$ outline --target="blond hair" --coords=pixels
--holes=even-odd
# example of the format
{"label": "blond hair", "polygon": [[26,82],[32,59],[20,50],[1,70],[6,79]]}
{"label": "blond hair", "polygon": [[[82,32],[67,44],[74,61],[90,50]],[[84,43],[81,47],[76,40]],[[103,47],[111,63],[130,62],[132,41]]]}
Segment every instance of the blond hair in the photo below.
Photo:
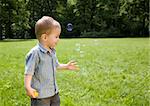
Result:
{"label": "blond hair", "polygon": [[44,16],[36,22],[35,26],[35,30],[36,38],[39,39],[40,38],[42,34],[49,32],[50,33],[52,29],[57,28],[61,28],[60,24],[58,23],[60,22],[58,22],[51,17],[47,16]]}

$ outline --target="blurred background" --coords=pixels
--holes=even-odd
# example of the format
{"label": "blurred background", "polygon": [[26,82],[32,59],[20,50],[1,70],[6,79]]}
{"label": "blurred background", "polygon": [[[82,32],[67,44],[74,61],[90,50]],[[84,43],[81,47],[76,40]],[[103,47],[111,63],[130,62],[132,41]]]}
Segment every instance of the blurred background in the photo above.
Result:
{"label": "blurred background", "polygon": [[[47,16],[51,16],[55,19],[59,21],[62,26],[62,30],[61,37],[64,38],[75,38],[90,37],[94,38],[109,37],[149,37],[149,0],[0,0],[0,39],[27,39],[31,39],[35,38],[34,29],[35,22],[40,18],[45,15]],[[68,24],[71,24],[71,30],[67,30],[68,28]]]}

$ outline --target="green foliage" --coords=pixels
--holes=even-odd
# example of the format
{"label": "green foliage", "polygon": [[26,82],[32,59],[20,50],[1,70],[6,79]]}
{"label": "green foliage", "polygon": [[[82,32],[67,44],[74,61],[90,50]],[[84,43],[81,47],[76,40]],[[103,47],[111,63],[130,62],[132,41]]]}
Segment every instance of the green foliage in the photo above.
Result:
{"label": "green foliage", "polygon": [[[66,63],[70,60],[76,60],[80,67],[80,71],[75,72],[73,71],[63,71],[57,72],[57,82],[59,87],[61,103],[61,106],[150,106],[150,91],[149,84],[150,86],[149,57],[149,38],[138,38],[133,39],[129,38],[119,39],[108,39],[102,38],[104,39],[62,39],[59,43],[56,49],[57,53],[60,63]],[[9,41],[5,40],[7,41],[0,42],[0,86],[0,106],[30,106],[30,99],[26,96],[24,86],[24,74],[25,54],[38,42],[34,40],[23,41],[15,40]]]}
{"label": "green foliage", "polygon": [[[60,22],[62,27],[62,37],[83,37],[82,33],[93,33],[97,32],[96,35],[94,36],[89,36],[92,37],[102,37],[100,36],[106,37],[113,36],[111,37],[121,36],[125,35],[129,37],[141,37],[148,36],[149,34],[148,28],[149,22],[149,5],[148,7],[149,1],[147,0],[39,0],[1,0],[0,3],[1,10],[0,15],[1,15],[0,20],[1,24],[0,25],[0,38],[1,40],[3,34],[4,36],[5,34],[6,38],[35,38],[34,29],[35,22],[40,18],[45,15],[52,16],[52,17]],[[71,33],[66,30],[66,26],[69,22],[73,24],[73,30]],[[86,38],[89,35],[85,34],[83,35],[87,35]]]}
{"label": "green foliage", "polygon": [[80,37],[84,37],[84,38],[86,37],[89,38],[87,37],[92,38],[97,38],[102,37],[100,38],[113,37],[126,37],[124,35],[120,34],[120,33],[117,29],[113,28],[109,28],[108,30],[102,30],[99,32],[95,31],[91,32],[85,32],[84,30],[83,34],[82,32]]}
{"label": "green foliage", "polygon": [[121,0],[120,3],[121,7],[120,5],[120,13],[119,13],[122,18],[122,20],[125,26],[129,25],[127,26],[129,27],[123,28],[122,27],[123,32],[127,32],[127,30],[130,34],[134,35],[132,34],[138,34],[145,35],[148,31],[149,16],[148,7],[149,1],[147,0]]}
{"label": "green foliage", "polygon": [[30,15],[29,11],[26,10],[27,1],[23,0],[2,0],[1,3],[2,7],[1,16],[2,20],[1,18],[2,23],[1,23],[3,31],[2,33],[3,35],[7,35],[6,38],[14,38],[14,37],[19,35],[19,36],[23,38],[24,36],[24,32],[30,28],[29,23],[29,15]]}

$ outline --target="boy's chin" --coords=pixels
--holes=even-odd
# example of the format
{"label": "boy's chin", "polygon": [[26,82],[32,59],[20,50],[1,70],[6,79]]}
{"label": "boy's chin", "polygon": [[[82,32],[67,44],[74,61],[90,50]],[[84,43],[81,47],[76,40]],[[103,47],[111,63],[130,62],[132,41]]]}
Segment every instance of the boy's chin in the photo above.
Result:
{"label": "boy's chin", "polygon": [[57,44],[56,44],[51,47],[54,48],[55,48]]}
{"label": "boy's chin", "polygon": [[50,46],[50,48],[55,48],[55,46]]}
{"label": "boy's chin", "polygon": [[50,48],[55,48],[57,44],[53,44],[55,45],[51,45]]}

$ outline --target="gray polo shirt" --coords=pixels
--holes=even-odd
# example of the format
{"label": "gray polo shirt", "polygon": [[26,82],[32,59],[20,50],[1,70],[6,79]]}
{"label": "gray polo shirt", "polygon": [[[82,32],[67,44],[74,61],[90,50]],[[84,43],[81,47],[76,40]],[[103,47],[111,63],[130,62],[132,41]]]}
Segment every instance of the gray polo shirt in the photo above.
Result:
{"label": "gray polo shirt", "polygon": [[58,93],[58,89],[56,81],[56,67],[59,65],[58,60],[56,56],[55,50],[53,49],[51,49],[51,53],[47,50],[39,43],[33,48],[30,51],[27,55],[26,57],[25,74],[29,74],[32,75],[31,87],[37,90],[39,94],[38,98],[45,98],[50,97]]}

